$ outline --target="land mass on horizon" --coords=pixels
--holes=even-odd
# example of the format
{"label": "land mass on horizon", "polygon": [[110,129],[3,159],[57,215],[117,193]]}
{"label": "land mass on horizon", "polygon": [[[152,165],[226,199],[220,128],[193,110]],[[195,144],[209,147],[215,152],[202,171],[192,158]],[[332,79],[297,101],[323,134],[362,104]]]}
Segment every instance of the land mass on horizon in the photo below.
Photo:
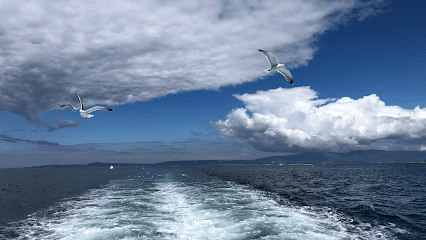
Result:
{"label": "land mass on horizon", "polygon": [[62,168],[85,167],[105,167],[109,168],[113,163],[114,167],[149,166],[199,166],[233,164],[331,164],[354,163],[426,163],[426,151],[393,151],[371,150],[359,150],[345,153],[319,152],[307,152],[294,155],[278,156],[274,156],[250,160],[192,160],[166,161],[152,164],[134,163],[97,162],[86,164],[58,165],[46,165],[31,167],[29,168]]}

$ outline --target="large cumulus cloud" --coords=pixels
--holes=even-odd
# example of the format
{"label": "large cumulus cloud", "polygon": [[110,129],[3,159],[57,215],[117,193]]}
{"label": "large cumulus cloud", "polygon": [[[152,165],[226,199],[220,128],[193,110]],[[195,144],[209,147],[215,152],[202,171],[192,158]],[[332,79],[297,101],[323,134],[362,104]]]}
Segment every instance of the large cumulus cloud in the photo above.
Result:
{"label": "large cumulus cloud", "polygon": [[264,74],[265,61],[255,49],[262,48],[274,51],[282,61],[292,67],[307,64],[316,50],[315,42],[320,34],[352,19],[361,20],[380,11],[381,0],[364,1],[352,0],[318,1],[314,0],[264,1],[198,1],[194,0],[152,1],[86,1],[82,0],[68,1],[53,1],[37,0],[27,1],[5,0],[0,2],[0,103],[0,110],[11,112],[38,124],[43,122],[38,113],[58,108],[58,104],[75,100],[74,92],[78,92],[84,99],[87,106],[95,104],[108,104],[113,105],[146,100],[173,93],[202,89],[217,89],[222,86],[254,80]]}
{"label": "large cumulus cloud", "polygon": [[426,136],[426,108],[404,109],[398,106],[387,106],[374,94],[358,99],[352,99],[348,97],[337,99],[319,99],[316,92],[308,87],[300,87],[288,89],[280,88],[267,91],[260,91],[254,94],[234,95],[245,104],[246,108],[238,108],[229,113],[225,121],[220,120],[214,124],[222,136],[241,139],[246,141],[258,149],[266,151],[299,151],[312,150],[345,151],[360,149],[375,149],[390,150],[412,148],[406,150],[420,150]]}

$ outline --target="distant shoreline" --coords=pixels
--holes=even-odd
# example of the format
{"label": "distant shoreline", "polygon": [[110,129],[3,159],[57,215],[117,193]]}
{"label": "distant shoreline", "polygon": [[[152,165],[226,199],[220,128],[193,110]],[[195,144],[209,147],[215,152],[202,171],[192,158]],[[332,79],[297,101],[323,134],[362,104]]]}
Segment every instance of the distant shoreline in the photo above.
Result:
{"label": "distant shoreline", "polygon": [[[87,164],[58,165],[45,165],[26,167],[19,167],[25,169],[29,168],[33,169],[50,168],[88,168],[92,167],[105,168],[110,168],[111,164],[116,168],[135,167],[155,167],[178,166],[199,166],[222,165],[270,164],[283,165],[287,165],[292,164],[296,165],[311,164],[315,165],[324,164],[363,164],[370,163],[374,164],[399,163],[426,164],[426,151],[400,151],[360,150],[344,153],[320,152],[306,152],[295,155],[275,156],[250,160],[185,160],[167,161],[149,164],[145,163],[125,163],[103,162],[95,162]],[[12,168],[0,168],[1,169],[14,169]],[[418,161],[420,159],[423,161]]]}

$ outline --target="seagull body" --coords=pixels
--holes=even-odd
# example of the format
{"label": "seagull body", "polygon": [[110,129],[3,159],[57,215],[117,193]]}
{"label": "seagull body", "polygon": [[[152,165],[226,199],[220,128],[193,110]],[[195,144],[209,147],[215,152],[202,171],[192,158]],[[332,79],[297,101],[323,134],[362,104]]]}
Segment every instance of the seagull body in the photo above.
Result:
{"label": "seagull body", "polygon": [[285,64],[281,64],[277,62],[275,55],[267,51],[266,51],[259,49],[258,49],[266,58],[270,64],[270,69],[264,71],[268,72],[266,73],[274,72],[278,72],[283,75],[288,82],[293,85],[293,78],[289,70],[287,69],[286,68]]}
{"label": "seagull body", "polygon": [[88,114],[94,111],[100,110],[109,112],[114,110],[112,109],[100,106],[95,106],[87,110],[85,110],[82,102],[78,94],[75,94],[78,98],[80,102],[80,108],[79,108],[74,107],[70,104],[66,104],[61,106],[62,107],[67,106],[71,107],[73,111],[77,111],[79,109],[79,113],[83,118],[87,119],[92,117],[95,115]]}

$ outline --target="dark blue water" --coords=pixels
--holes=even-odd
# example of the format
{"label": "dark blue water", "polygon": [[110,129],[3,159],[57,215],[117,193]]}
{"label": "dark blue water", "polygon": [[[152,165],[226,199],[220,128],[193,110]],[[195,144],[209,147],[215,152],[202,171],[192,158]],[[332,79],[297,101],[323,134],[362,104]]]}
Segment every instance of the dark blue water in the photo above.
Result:
{"label": "dark blue water", "polygon": [[426,239],[426,164],[340,164],[336,165],[258,165],[224,166],[205,168],[204,171],[225,180],[231,181],[270,193],[271,197],[275,197],[280,204],[296,206],[307,206],[322,209],[328,208],[335,213],[340,213],[345,216],[340,220],[350,222],[349,226],[355,230],[360,228],[367,230],[374,228],[378,228],[399,239]]}
{"label": "dark blue water", "polygon": [[[426,239],[426,173],[426,164],[363,164],[358,165],[246,165],[166,168],[154,167],[134,169],[95,170],[69,169],[26,170],[26,175],[1,169],[2,176],[10,176],[0,183],[0,199],[14,204],[2,204],[3,216],[18,216],[8,220],[4,218],[0,225],[0,239],[216,239]],[[20,183],[18,188],[9,185],[14,182]],[[35,185],[42,194],[34,193]],[[37,201],[27,200],[35,196]]]}

